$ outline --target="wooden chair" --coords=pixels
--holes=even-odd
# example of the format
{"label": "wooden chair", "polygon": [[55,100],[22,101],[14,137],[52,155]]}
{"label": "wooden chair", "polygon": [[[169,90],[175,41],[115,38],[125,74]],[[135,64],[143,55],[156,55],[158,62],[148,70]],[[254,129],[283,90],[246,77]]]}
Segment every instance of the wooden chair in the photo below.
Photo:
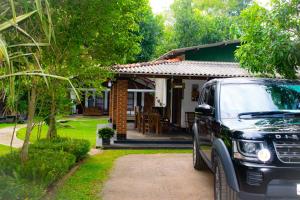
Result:
{"label": "wooden chair", "polygon": [[195,113],[193,112],[186,112],[185,115],[185,119],[186,131],[190,133],[192,131],[192,127],[195,119]]}
{"label": "wooden chair", "polygon": [[143,117],[142,121],[143,121],[142,123],[143,129],[142,133],[145,134],[145,133],[149,133],[151,129],[151,120],[148,113],[144,113],[142,119]]}

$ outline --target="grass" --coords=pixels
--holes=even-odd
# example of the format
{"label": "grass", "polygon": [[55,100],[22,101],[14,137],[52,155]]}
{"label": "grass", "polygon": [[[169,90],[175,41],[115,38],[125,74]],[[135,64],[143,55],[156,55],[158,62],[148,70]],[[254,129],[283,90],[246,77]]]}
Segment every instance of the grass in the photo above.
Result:
{"label": "grass", "polygon": [[10,153],[11,150],[9,146],[1,145],[0,146],[0,156],[2,156],[8,153]]}
{"label": "grass", "polygon": [[131,154],[146,154],[169,153],[191,153],[191,150],[107,150],[100,154],[89,157],[71,177],[67,179],[63,186],[58,189],[55,199],[59,200],[70,199],[74,200],[87,199],[91,200],[95,199],[102,199],[100,195],[105,181],[108,179],[110,171],[112,170],[115,160],[120,157]]}
{"label": "grass", "polygon": [[13,127],[15,124],[16,123],[0,123],[0,128]]}
{"label": "grass", "polygon": [[[106,123],[107,123],[107,119],[105,118],[85,117],[81,117],[79,118],[75,118],[65,119],[68,121],[65,123],[61,123],[58,127],[58,135],[62,137],[68,137],[76,139],[84,139],[89,140],[93,148],[96,144],[96,128],[97,124]],[[25,136],[26,128],[21,128],[17,133],[17,137],[23,140],[24,140]],[[35,142],[37,139],[37,128],[34,128],[32,133],[31,135],[30,142]],[[45,124],[42,129],[42,131],[41,138],[45,138],[47,133],[48,128]]]}

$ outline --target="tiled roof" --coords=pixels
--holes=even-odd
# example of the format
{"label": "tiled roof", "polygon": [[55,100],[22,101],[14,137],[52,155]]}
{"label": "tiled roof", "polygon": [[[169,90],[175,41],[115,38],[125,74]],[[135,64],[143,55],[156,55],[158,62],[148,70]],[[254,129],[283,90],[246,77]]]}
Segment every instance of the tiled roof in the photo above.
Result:
{"label": "tiled roof", "polygon": [[250,77],[251,75],[237,63],[227,62],[218,62],[196,61],[187,61],[165,60],[160,61],[123,65],[117,65],[113,67],[114,71],[119,74],[140,75],[174,76],[207,77]]}

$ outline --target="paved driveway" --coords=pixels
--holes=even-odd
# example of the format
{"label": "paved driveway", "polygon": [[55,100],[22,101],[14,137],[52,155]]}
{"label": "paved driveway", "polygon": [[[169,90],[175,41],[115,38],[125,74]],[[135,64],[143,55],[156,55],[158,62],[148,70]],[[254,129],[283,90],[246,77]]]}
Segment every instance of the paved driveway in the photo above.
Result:
{"label": "paved driveway", "polygon": [[104,200],[188,200],[208,200],[213,199],[213,175],[208,171],[200,172],[193,169],[192,164],[192,154],[153,154],[151,155],[130,155],[119,158],[116,163],[115,168],[112,173],[111,177],[105,184],[102,196]]}

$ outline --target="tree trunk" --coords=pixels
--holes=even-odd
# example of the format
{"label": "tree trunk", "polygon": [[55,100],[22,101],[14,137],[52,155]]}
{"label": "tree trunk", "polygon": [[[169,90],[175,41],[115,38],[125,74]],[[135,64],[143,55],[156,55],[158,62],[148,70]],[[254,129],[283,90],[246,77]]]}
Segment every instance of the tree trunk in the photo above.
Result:
{"label": "tree trunk", "polygon": [[57,137],[56,119],[56,104],[55,95],[53,91],[52,92],[51,107],[49,119],[49,126],[47,136],[48,139],[51,139]]}
{"label": "tree trunk", "polygon": [[18,118],[16,114],[15,120],[15,124],[13,130],[12,136],[11,139],[10,144],[11,154],[13,151],[13,146],[12,148],[14,138],[15,136],[16,129],[18,120]]}
{"label": "tree trunk", "polygon": [[33,86],[31,90],[30,97],[29,96],[28,113],[27,126],[25,138],[22,148],[21,153],[21,159],[22,163],[26,162],[28,159],[28,152],[30,136],[32,131],[34,119],[35,112],[36,106],[36,95],[37,97],[36,91],[37,93],[35,85]]}
{"label": "tree trunk", "polygon": [[37,140],[39,141],[41,137],[42,128],[43,124],[43,121],[42,121],[38,123],[38,127],[37,136]]}

